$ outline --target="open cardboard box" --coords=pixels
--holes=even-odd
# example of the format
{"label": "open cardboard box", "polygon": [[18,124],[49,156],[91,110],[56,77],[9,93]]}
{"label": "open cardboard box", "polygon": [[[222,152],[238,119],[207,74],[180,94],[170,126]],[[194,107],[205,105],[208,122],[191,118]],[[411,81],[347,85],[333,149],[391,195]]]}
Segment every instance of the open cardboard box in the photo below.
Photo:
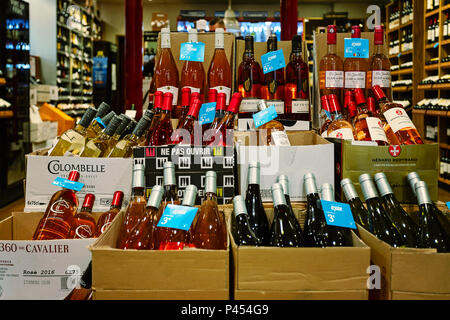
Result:
{"label": "open cardboard box", "polygon": [[[85,239],[45,240],[35,241],[31,240],[38,224],[44,213],[40,212],[13,212],[11,216],[0,222],[0,247],[3,248],[0,261],[0,285],[2,292],[0,299],[21,299],[60,300],[66,297],[79,280],[91,260],[91,254],[88,249],[89,245],[94,242],[95,238]],[[102,213],[94,212],[93,216],[97,220]],[[77,271],[78,275],[71,274],[73,270]]]}
{"label": "open cardboard box", "polygon": [[123,250],[115,248],[124,214],[118,215],[105,233],[89,248],[92,253],[92,284],[94,292],[94,298],[99,300],[106,299],[116,300],[121,299],[180,300],[229,300],[229,268],[230,250],[186,249],[179,251],[137,250]]}
{"label": "open cardboard box", "polygon": [[[395,248],[380,240],[368,231],[358,225],[358,230],[361,238],[371,249],[371,258],[372,264],[379,266],[381,270],[381,290],[371,290],[371,298],[376,299],[388,299],[393,300],[416,299],[423,300],[427,299],[438,300],[446,300],[450,299],[450,253],[437,253],[435,249]],[[405,205],[404,208],[414,219],[414,212],[418,211],[417,206],[409,205]],[[444,210],[445,205],[441,203],[437,206],[442,210]]]}
{"label": "open cardboard box", "polygon": [[[237,246],[230,231],[231,246],[233,257],[234,289],[234,299],[239,300],[249,299],[254,300],[266,299],[275,300],[323,300],[327,299],[346,300],[367,300],[368,296],[367,283],[368,276],[367,271],[370,264],[370,249],[352,231],[353,241],[353,247],[337,247],[315,248],[310,247],[294,248]],[[306,204],[293,204],[294,213],[303,228],[306,215]],[[273,205],[265,204],[265,212],[271,225],[273,219]],[[232,211],[232,208],[224,210]],[[231,211],[226,214],[231,215]]]}
{"label": "open cardboard box", "polygon": [[303,177],[305,173],[310,172],[315,174],[317,186],[319,187],[324,183],[329,183],[334,185],[334,145],[312,131],[288,131],[287,133],[291,146],[258,146],[257,141],[257,134],[254,132],[234,132],[237,152],[238,173],[240,194],[244,194],[247,189],[248,162],[260,161],[260,179],[261,195],[264,202],[272,202],[271,191],[272,184],[276,182],[278,175],[285,174],[289,176],[290,190],[290,196],[292,201],[305,201],[306,199],[303,190]]}

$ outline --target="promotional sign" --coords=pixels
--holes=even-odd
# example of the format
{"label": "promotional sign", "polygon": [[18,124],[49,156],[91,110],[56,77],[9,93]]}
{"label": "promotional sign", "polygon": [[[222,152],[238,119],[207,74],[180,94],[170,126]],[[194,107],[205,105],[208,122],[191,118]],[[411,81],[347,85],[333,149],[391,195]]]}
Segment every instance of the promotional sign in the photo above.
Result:
{"label": "promotional sign", "polygon": [[106,88],[107,78],[108,57],[98,56],[93,58],[93,74],[94,86],[98,88]]}
{"label": "promotional sign", "polygon": [[345,38],[344,41],[344,57],[347,58],[369,58],[369,41],[368,39],[358,38]]}
{"label": "promotional sign", "polygon": [[198,210],[198,208],[185,206],[175,205],[170,204],[166,206],[166,207],[158,223],[157,227],[163,227],[179,229],[187,231],[189,230],[191,225]]}
{"label": "promotional sign", "polygon": [[211,123],[214,121],[216,110],[216,102],[209,102],[211,103],[206,103],[202,104],[201,109],[200,109],[198,118],[199,124],[206,124]]}
{"label": "promotional sign", "polygon": [[203,62],[204,62],[205,52],[205,43],[199,42],[185,42],[187,43],[182,43],[180,47],[180,60],[186,61]]}
{"label": "promotional sign", "polygon": [[265,54],[261,56],[262,67],[263,71],[264,74],[277,70],[286,66],[282,48],[281,50],[272,51]]}
{"label": "promotional sign", "polygon": [[348,228],[357,229],[356,225],[354,221],[350,206],[349,204],[332,201],[321,200],[321,202],[327,224],[332,226],[336,226]]}

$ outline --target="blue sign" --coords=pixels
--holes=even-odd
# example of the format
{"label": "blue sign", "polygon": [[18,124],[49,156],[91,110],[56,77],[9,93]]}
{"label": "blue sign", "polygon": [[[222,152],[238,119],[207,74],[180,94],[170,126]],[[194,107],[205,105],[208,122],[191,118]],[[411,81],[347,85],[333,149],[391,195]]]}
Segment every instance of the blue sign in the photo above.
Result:
{"label": "blue sign", "polygon": [[344,41],[344,57],[347,58],[369,58],[369,41],[368,39],[356,38],[345,38]]}
{"label": "blue sign", "polygon": [[182,43],[180,49],[180,58],[178,59],[185,61],[204,62],[205,46],[205,44],[201,42],[185,42],[187,43]]}
{"label": "blue sign", "polygon": [[277,113],[274,105],[271,106],[255,114],[253,114],[254,124],[256,128],[276,118],[278,114]]}
{"label": "blue sign", "polygon": [[197,212],[199,208],[184,206],[168,204],[166,207],[156,227],[164,227],[184,230],[188,231]]}
{"label": "blue sign", "polygon": [[264,74],[283,68],[286,66],[282,49],[278,50],[269,52],[261,56],[261,59],[263,71]]}
{"label": "blue sign", "polygon": [[340,203],[338,202],[321,200],[321,202],[327,224],[329,225],[343,227],[348,228],[357,229],[351,210],[350,205],[346,203]]}
{"label": "blue sign", "polygon": [[76,191],[80,191],[84,186],[84,184],[80,182],[74,181],[69,180],[64,178],[58,177],[52,182],[52,184],[63,188],[70,189]]}
{"label": "blue sign", "polygon": [[108,59],[107,57],[94,57],[93,60],[93,74],[94,86],[100,88],[106,88],[107,79]]}
{"label": "blue sign", "polygon": [[450,210],[450,202],[447,202],[446,204],[449,210]]}
{"label": "blue sign", "polygon": [[199,114],[198,120],[199,118],[199,124],[205,124],[212,123],[214,120],[216,112],[216,102],[211,102],[209,103],[203,103],[200,109]]}
{"label": "blue sign", "polygon": [[99,117],[97,117],[93,120],[96,120],[96,122],[103,126],[105,129],[106,125],[101,121],[103,120]]}

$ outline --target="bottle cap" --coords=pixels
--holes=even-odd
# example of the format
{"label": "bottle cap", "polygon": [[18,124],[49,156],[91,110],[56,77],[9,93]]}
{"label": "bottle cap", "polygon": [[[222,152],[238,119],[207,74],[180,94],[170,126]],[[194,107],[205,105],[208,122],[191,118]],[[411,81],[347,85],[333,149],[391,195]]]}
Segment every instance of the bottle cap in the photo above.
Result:
{"label": "bottle cap", "polygon": [[120,124],[122,120],[120,116],[116,115],[115,115],[108,124],[104,131],[106,135],[112,136],[115,132],[117,128]]}
{"label": "bottle cap", "polygon": [[340,183],[343,190],[343,192],[348,202],[349,201],[359,197],[354,186],[352,182],[349,178],[346,178],[340,181],[342,182]]}
{"label": "bottle cap", "polygon": [[135,127],[132,133],[134,135],[139,137],[147,130],[151,123],[151,120],[145,116],[143,116],[139,121]]}
{"label": "bottle cap", "polygon": [[78,124],[85,128],[87,128],[96,115],[97,111],[95,108],[91,107],[89,107],[85,112],[82,117]]}
{"label": "bottle cap", "polygon": [[372,90],[374,94],[376,99],[379,100],[385,98],[386,98],[386,96],[383,91],[381,87],[378,85],[374,85],[372,88]]}
{"label": "bottle cap", "polygon": [[417,172],[411,172],[407,174],[407,179],[414,194],[415,195],[417,196],[416,191],[416,189],[415,184],[419,181],[421,181],[420,177]]}
{"label": "bottle cap", "polygon": [[208,102],[217,102],[217,94],[218,94],[216,89],[214,89],[210,88],[208,92]]}
{"label": "bottle cap", "polygon": [[174,162],[168,161],[166,162],[165,162],[163,166],[164,184],[165,186],[172,185],[176,185],[175,168]]}
{"label": "bottle cap", "polygon": [[154,94],[154,109],[160,109],[162,108],[163,98],[163,92],[161,91],[156,91]]}
{"label": "bottle cap", "polygon": [[162,109],[165,110],[171,111],[172,109],[172,105],[173,97],[172,93],[168,92],[166,92],[165,94],[164,92],[163,104]]}
{"label": "bottle cap", "polygon": [[351,31],[351,37],[354,38],[361,38],[361,29],[359,25],[354,25],[356,26],[352,26]]}
{"label": "bottle cap", "polygon": [[185,190],[183,199],[182,204],[184,206],[194,207],[196,199],[198,190],[196,186],[194,185],[188,185]]}
{"label": "bottle cap", "polygon": [[107,104],[108,103],[102,102],[98,108],[97,111],[97,115],[96,113],[95,117],[99,117],[102,118],[109,112],[110,108],[111,107]]}
{"label": "bottle cap", "polygon": [[418,202],[419,205],[426,204],[431,204],[433,203],[429,194],[428,188],[426,182],[424,181],[418,181],[415,185],[417,198]]}
{"label": "bottle cap", "polygon": [[385,174],[386,173],[381,172],[374,174],[374,179],[376,183],[378,190],[381,196],[384,196],[388,194],[393,194],[392,188],[391,187]]}
{"label": "bottle cap", "polygon": [[152,189],[149,197],[147,203],[147,207],[153,207],[157,209],[160,207],[161,201],[164,193],[164,189],[163,187],[159,185],[155,185]]}
{"label": "bottle cap", "polygon": [[123,133],[121,137],[121,139],[124,135],[132,133],[135,128],[137,124],[137,122],[133,119],[131,119],[131,120],[127,127]]}
{"label": "bottle cap", "polygon": [[108,126],[109,123],[113,118],[115,115],[116,117],[116,113],[114,111],[110,111],[107,115],[101,118],[102,123],[106,126],[104,127]]}
{"label": "bottle cap", "polygon": [[321,187],[321,197],[320,195],[321,200],[331,201],[335,201],[334,190],[333,186],[329,183],[323,183]]}
{"label": "bottle cap", "polygon": [[259,162],[251,162],[249,163],[248,180],[248,184],[260,184],[260,166]]}
{"label": "bottle cap", "polygon": [[94,206],[95,196],[95,195],[91,193],[87,193],[85,196],[83,203],[82,208],[88,208],[92,210],[93,206]]}
{"label": "bottle cap", "polygon": [[333,112],[339,112],[341,110],[338,99],[336,94],[330,94],[329,96],[328,94],[328,99],[330,107],[330,111]]}
{"label": "bottle cap", "polygon": [[267,52],[276,51],[277,49],[277,36],[272,34],[273,35],[270,35],[267,41]]}
{"label": "bottle cap", "polygon": [[233,94],[227,111],[229,112],[236,113],[240,110],[239,109],[242,99],[242,97],[241,93],[237,92]]}
{"label": "bottle cap", "polygon": [[190,104],[191,89],[188,87],[183,87],[181,90],[181,105],[184,106],[189,106]]}
{"label": "bottle cap", "polygon": [[331,111],[329,102],[328,97],[328,95],[324,95],[321,97],[321,101],[322,109],[329,112]]}
{"label": "bottle cap", "polygon": [[301,52],[302,50],[302,36],[297,34],[296,33],[293,37],[292,42],[292,51],[297,52]]}
{"label": "bottle cap", "polygon": [[374,31],[374,45],[383,45],[384,43],[384,37],[383,26],[379,25],[381,26],[375,26]]}
{"label": "bottle cap", "polygon": [[237,216],[241,214],[248,214],[244,198],[242,195],[238,195],[233,198],[233,204],[235,216]]}
{"label": "bottle cap", "polygon": [[119,116],[121,119],[121,121],[116,130],[114,133],[114,135],[118,135],[119,136],[124,132],[131,120],[132,119],[127,116],[128,115],[122,114]]}
{"label": "bottle cap", "polygon": [[357,88],[353,90],[354,95],[356,102],[357,105],[364,104],[366,103],[366,101],[364,93],[362,89],[361,88]]}
{"label": "bottle cap", "polygon": [[254,50],[254,40],[253,36],[249,35],[248,35],[246,36],[245,37],[245,51],[249,51],[253,52]]}
{"label": "bottle cap", "polygon": [[365,200],[376,198],[379,196],[374,183],[370,175],[371,174],[363,174],[359,176],[359,181]]}
{"label": "bottle cap", "polygon": [[375,99],[373,97],[369,97],[368,96],[367,101],[368,110],[374,113],[376,112]]}
{"label": "bottle cap", "polygon": [[328,25],[327,30],[327,44],[332,45],[336,45],[337,41],[337,29],[335,25]]}
{"label": "bottle cap", "polygon": [[133,176],[132,183],[133,187],[144,188],[145,186],[145,176],[144,171],[145,169],[144,164],[140,163],[135,163],[133,167]]}
{"label": "bottle cap", "polygon": [[285,195],[290,195],[289,182],[288,176],[284,174],[277,176],[277,182],[281,184],[283,188],[283,191]]}
{"label": "bottle cap", "polygon": [[122,205],[124,194],[122,191],[115,191],[113,195],[113,199],[112,200],[111,206],[119,207],[119,209]]}
{"label": "bottle cap", "polygon": [[276,183],[272,185],[271,189],[272,193],[272,197],[274,205],[275,206],[282,205],[280,204],[286,205],[286,199],[282,185],[280,183]]}
{"label": "bottle cap", "polygon": [[191,94],[190,101],[189,105],[193,105],[192,104],[195,99],[197,99],[201,100],[201,97],[199,92],[194,92],[192,93]]}
{"label": "bottle cap", "polygon": [[267,100],[261,99],[260,99],[258,103],[258,110],[262,111],[263,110],[268,108],[266,101]]}
{"label": "bottle cap", "polygon": [[220,92],[222,93],[218,93],[217,98],[216,106],[216,110],[226,110],[226,93]]}
{"label": "bottle cap", "polygon": [[205,181],[205,192],[208,193],[216,193],[216,176],[217,178],[216,172],[212,171],[207,171]]}
{"label": "bottle cap", "polygon": [[310,173],[306,173],[303,178],[305,191],[305,194],[316,194],[317,192],[317,187],[314,174]]}
{"label": "bottle cap", "polygon": [[68,180],[77,182],[79,179],[80,175],[78,171],[71,171],[68,176]]}
{"label": "bottle cap", "polygon": [[195,99],[191,105],[189,110],[188,115],[189,115],[195,118],[198,118],[199,111],[202,105],[200,100],[199,99]]}

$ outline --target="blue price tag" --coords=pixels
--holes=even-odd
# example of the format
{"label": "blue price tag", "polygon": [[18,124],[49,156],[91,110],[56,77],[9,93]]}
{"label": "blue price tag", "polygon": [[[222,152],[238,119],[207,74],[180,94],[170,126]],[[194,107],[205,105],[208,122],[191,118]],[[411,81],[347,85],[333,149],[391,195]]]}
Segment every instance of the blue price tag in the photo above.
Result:
{"label": "blue price tag", "polygon": [[212,102],[208,103],[203,103],[199,111],[199,115],[198,120],[199,118],[199,124],[205,124],[212,123],[215,117],[216,111],[216,102]]}
{"label": "blue price tag", "polygon": [[450,210],[450,202],[447,202],[446,204],[449,210]]}
{"label": "blue price tag", "polygon": [[95,117],[97,118],[93,119],[97,121],[97,123],[101,124],[105,129],[106,125],[101,121],[103,120],[99,117]]}
{"label": "blue price tag", "polygon": [[276,118],[278,114],[277,113],[274,105],[271,106],[255,114],[253,114],[254,124],[256,128]]}
{"label": "blue price tag", "polygon": [[264,74],[283,68],[286,66],[282,49],[278,50],[269,52],[261,56],[261,59],[263,71]]}
{"label": "blue price tag", "polygon": [[77,191],[80,191],[84,186],[84,184],[80,182],[72,181],[64,178],[58,177],[52,182],[52,184],[60,187]]}
{"label": "blue price tag", "polygon": [[437,42],[433,47],[433,48],[437,48],[439,46],[439,42]]}
{"label": "blue price tag", "polygon": [[329,225],[342,227],[355,229],[357,228],[355,223],[353,217],[349,204],[330,201],[321,200],[321,202],[327,224]]}
{"label": "blue price tag", "polygon": [[344,41],[344,57],[347,58],[369,58],[369,41],[368,39],[356,38],[345,38]]}
{"label": "blue price tag", "polygon": [[195,216],[199,208],[176,205],[169,204],[166,207],[156,227],[165,227],[179,229],[187,231],[190,227]]}
{"label": "blue price tag", "polygon": [[205,46],[205,44],[201,42],[185,42],[187,43],[182,43],[180,49],[180,60],[188,61],[203,62],[204,62]]}

